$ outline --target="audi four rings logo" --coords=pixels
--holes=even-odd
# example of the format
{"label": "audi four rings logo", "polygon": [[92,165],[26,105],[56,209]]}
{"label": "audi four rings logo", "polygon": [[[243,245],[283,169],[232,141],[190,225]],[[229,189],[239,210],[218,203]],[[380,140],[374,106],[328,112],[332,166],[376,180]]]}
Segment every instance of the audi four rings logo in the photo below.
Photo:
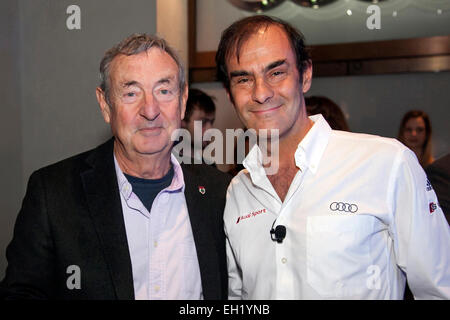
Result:
{"label": "audi four rings logo", "polygon": [[333,211],[340,211],[354,213],[358,211],[358,207],[356,204],[352,204],[340,202],[332,202],[330,205],[330,209]]}

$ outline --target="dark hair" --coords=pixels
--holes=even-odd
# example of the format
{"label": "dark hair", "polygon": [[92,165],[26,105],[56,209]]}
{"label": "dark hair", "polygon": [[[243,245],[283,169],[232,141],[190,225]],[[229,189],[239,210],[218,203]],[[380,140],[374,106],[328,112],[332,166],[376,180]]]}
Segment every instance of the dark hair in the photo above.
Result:
{"label": "dark hair", "polygon": [[304,38],[301,32],[296,29],[288,23],[280,19],[263,15],[255,15],[257,16],[246,17],[235,22],[223,32],[221,38],[215,58],[216,63],[217,79],[222,82],[228,92],[230,88],[226,63],[228,58],[234,53],[239,61],[240,51],[243,45],[248,39],[262,28],[267,28],[271,26],[277,26],[284,30],[290,42],[291,46],[295,53],[298,72],[301,80],[305,68],[310,61],[310,57],[305,45]]}
{"label": "dark hair", "polygon": [[165,40],[154,35],[140,34],[136,33],[129,36],[105,52],[100,64],[100,74],[101,82],[99,86],[105,94],[105,98],[108,104],[110,104],[109,95],[110,88],[109,69],[110,65],[114,58],[122,54],[128,56],[135,55],[148,50],[154,47],[158,48],[171,56],[178,66],[179,88],[182,89],[185,87],[185,71],[180,59],[176,53],[175,50],[170,47]]}
{"label": "dark hair", "polygon": [[326,97],[320,96],[311,96],[309,97],[305,97],[305,101],[306,109],[308,115],[322,114],[326,121],[327,121],[331,128],[335,130],[350,131],[346,120],[344,114],[338,105],[330,99]]}
{"label": "dark hair", "polygon": [[185,118],[184,119],[185,121],[189,121],[194,109],[198,109],[202,110],[206,113],[214,113],[216,108],[212,97],[208,95],[204,92],[198,89],[190,88],[188,98],[186,104]]}
{"label": "dark hair", "polygon": [[403,117],[400,124],[398,135],[397,139],[405,145],[404,133],[406,124],[410,119],[415,118],[422,118],[425,124],[425,129],[426,135],[424,144],[422,147],[422,156],[419,160],[420,164],[424,167],[429,164],[433,161],[432,150],[432,131],[431,122],[428,114],[421,110],[409,110]]}

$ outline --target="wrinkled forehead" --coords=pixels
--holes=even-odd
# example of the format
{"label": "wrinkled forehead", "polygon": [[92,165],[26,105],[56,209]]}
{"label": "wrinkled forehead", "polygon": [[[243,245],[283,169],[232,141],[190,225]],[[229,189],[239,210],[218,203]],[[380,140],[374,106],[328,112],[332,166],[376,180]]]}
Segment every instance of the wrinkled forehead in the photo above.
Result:
{"label": "wrinkled forehead", "polygon": [[113,79],[120,79],[130,77],[144,77],[159,78],[161,77],[174,79],[174,81],[178,81],[179,71],[178,73],[179,68],[175,60],[166,52],[156,47],[149,49],[146,51],[131,55],[120,54],[112,60],[110,68],[110,77]]}

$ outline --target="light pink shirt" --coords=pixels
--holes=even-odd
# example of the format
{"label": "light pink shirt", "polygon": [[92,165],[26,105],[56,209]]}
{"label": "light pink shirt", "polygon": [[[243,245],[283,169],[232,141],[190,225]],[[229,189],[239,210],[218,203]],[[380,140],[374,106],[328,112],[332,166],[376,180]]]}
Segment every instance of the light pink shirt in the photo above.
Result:
{"label": "light pink shirt", "polygon": [[155,198],[150,213],[145,207],[135,193],[133,193],[131,184],[127,180],[114,157],[116,172],[120,194],[132,266],[135,300],[152,300],[169,299],[173,300],[186,299],[203,299],[200,272],[195,246],[184,193],[185,186],[182,169],[175,157],[171,154],[171,160],[174,170],[174,175],[170,186],[162,190]]}

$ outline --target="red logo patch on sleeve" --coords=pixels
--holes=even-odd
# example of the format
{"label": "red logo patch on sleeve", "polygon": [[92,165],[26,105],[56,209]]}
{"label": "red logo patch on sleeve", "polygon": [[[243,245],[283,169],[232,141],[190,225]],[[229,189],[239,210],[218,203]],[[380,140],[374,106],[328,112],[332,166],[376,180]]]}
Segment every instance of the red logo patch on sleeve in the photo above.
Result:
{"label": "red logo patch on sleeve", "polygon": [[429,202],[429,206],[430,214],[431,214],[437,209],[437,205],[433,202],[431,202],[430,204]]}

